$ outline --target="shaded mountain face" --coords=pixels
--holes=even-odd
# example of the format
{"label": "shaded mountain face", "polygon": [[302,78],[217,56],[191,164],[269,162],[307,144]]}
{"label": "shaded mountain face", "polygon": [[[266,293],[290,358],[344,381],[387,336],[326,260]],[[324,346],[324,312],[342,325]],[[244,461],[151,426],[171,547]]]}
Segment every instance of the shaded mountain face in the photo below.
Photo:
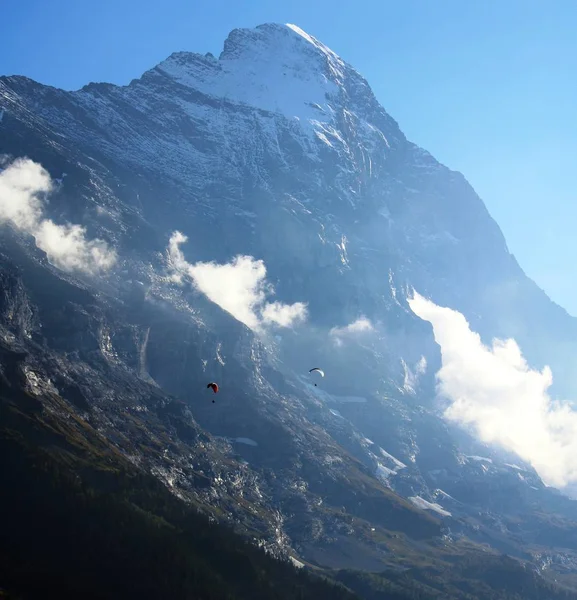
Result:
{"label": "shaded mountain face", "polygon": [[[532,367],[553,366],[558,393],[567,394],[574,382],[573,362],[577,324],[526,276],[508,250],[501,231],[467,181],[405,138],[396,122],[383,110],[363,77],[328,48],[295,26],[266,25],[230,33],[219,58],[179,51],[127,86],[92,83],[71,93],[16,76],[0,78],[0,152],[7,160],[24,156],[42,165],[56,183],[43,212],[56,224],[80,223],[90,238],[104,239],[119,257],[110,270],[97,276],[60,268],[38,240],[7,225],[2,225],[0,319],[2,346],[13,374],[37,392],[45,411],[63,403],[133,463],[159,477],[172,491],[215,515],[238,523],[274,551],[323,565],[379,570],[404,558],[455,550],[469,539],[561,572],[574,570],[577,511],[574,502],[544,486],[534,470],[520,460],[485,447],[444,421],[435,402],[435,378],[442,361],[429,324],[416,317],[406,299],[412,289],[464,314],[483,340],[515,336]],[[244,264],[257,292],[251,307],[230,272],[214,268],[246,256]],[[306,304],[307,321],[290,321],[297,302]],[[315,381],[307,371],[321,365],[327,377]],[[218,381],[220,390],[214,403],[208,381]],[[175,230],[188,238],[175,244]]]}

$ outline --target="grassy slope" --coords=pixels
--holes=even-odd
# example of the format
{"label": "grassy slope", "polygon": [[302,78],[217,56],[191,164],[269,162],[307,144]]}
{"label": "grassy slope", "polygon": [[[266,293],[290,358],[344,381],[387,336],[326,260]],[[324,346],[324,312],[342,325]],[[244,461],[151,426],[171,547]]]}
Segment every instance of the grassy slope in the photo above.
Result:
{"label": "grassy slope", "polygon": [[115,598],[304,598],[325,597],[351,599],[355,596],[343,588],[296,569],[292,565],[276,561],[223,526],[213,524],[171,494],[153,477],[140,473],[112,449],[87,425],[79,435],[78,424],[71,412],[68,421],[45,412],[38,400],[21,389],[8,388],[4,380],[0,394],[0,471],[2,475],[2,492],[0,496],[0,587],[19,598],[39,598],[49,594],[61,598],[82,597],[86,599]]}

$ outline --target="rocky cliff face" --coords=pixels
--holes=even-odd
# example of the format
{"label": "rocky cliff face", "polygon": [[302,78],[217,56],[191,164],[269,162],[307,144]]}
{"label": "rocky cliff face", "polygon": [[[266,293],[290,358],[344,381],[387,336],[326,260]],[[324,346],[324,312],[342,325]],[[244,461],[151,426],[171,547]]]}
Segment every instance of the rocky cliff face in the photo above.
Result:
{"label": "rocky cliff face", "polygon": [[[54,89],[21,77],[0,77],[0,152],[9,160],[24,156],[44,166],[56,184],[43,213],[57,224],[81,223],[90,237],[102,239],[117,252],[117,261],[106,273],[97,275],[62,268],[36,239],[6,224],[2,228],[1,271],[3,295],[0,302],[2,346],[12,373],[37,390],[46,411],[63,404],[133,462],[156,474],[176,493],[262,537],[271,548],[322,564],[378,569],[416,552],[437,553],[472,539],[534,562],[572,571],[576,505],[544,485],[532,468],[483,445],[443,422],[434,403],[434,375],[441,361],[430,327],[411,311],[406,296],[413,288],[437,302],[461,311],[483,338],[515,336],[533,366],[553,365],[559,392],[569,390],[575,378],[567,349],[574,350],[577,324],[526,277],[507,248],[502,233],[466,180],[408,141],[356,71],[325,46],[296,27],[269,25],[231,32],[220,57],[178,52],[125,87],[93,83],[73,93]],[[237,255],[263,260],[275,295],[263,285],[262,268],[246,259],[256,296],[242,313],[224,271],[208,271],[205,263],[227,264]],[[315,387],[307,371],[319,363],[328,375]],[[218,380],[221,390],[214,404],[204,386]],[[287,328],[302,307],[306,303],[307,319]],[[188,237],[187,243],[173,237],[176,230]]]}

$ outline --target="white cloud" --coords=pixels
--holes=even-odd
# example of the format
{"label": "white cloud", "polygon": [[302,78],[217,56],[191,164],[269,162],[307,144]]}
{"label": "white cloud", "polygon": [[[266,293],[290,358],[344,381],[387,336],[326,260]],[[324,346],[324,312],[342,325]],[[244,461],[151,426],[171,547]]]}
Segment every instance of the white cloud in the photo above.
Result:
{"label": "white cloud", "polygon": [[236,256],[230,263],[220,264],[213,262],[200,262],[193,264],[187,262],[180,247],[188,238],[176,230],[170,238],[168,250],[169,265],[172,272],[171,277],[173,281],[182,284],[184,277],[189,278],[197,289],[203,293],[212,301],[253,330],[259,330],[265,325],[275,324],[282,327],[289,327],[299,321],[305,320],[307,315],[307,305],[300,302],[290,305],[274,302],[266,302],[267,295],[275,293],[266,280],[266,266],[262,260],[257,260],[250,256]]}
{"label": "white cloud", "polygon": [[186,261],[179,245],[187,241],[187,237],[177,230],[172,235],[169,241],[168,252],[168,256],[169,268],[171,272],[171,279],[175,282],[180,284],[183,280],[183,276],[187,273],[190,264]]}
{"label": "white cloud", "polygon": [[335,343],[339,346],[343,344],[343,338],[373,331],[374,329],[373,325],[369,319],[363,316],[348,325],[343,327],[333,327],[328,334],[333,337]]}
{"label": "white cloud", "polygon": [[116,261],[116,253],[102,240],[87,240],[85,228],[76,224],[58,225],[49,219],[43,218],[43,197],[52,191],[53,185],[49,174],[41,165],[28,159],[17,159],[0,172],[0,223],[8,222],[18,229],[33,236],[38,247],[46,253],[49,261],[59,268],[69,271],[77,270],[92,273],[110,268]]}
{"label": "white cloud", "polygon": [[47,219],[41,221],[37,230],[34,234],[38,247],[45,251],[50,262],[64,270],[71,271],[78,270],[88,272],[105,271],[111,268],[116,261],[116,255],[105,242],[99,239],[91,240],[86,240],[86,229],[76,224],[58,225]]}
{"label": "white cloud", "polygon": [[275,323],[282,327],[288,327],[293,323],[305,320],[307,315],[307,307],[305,303],[299,302],[289,305],[276,302],[271,303],[267,303],[262,311],[262,319],[264,323]]}
{"label": "white cloud", "polygon": [[25,159],[20,159],[13,162],[0,173],[0,222],[10,221],[17,229],[29,232],[34,231],[42,217],[42,204],[41,195],[50,192],[52,188],[52,184],[49,174],[41,165]]}
{"label": "white cloud", "polygon": [[432,323],[435,338],[441,349],[442,366],[437,375],[439,393],[451,402],[445,412],[445,418],[463,425],[472,426],[482,441],[501,445],[531,463],[546,484],[562,487],[577,481],[577,414],[568,403],[555,401],[547,394],[552,382],[552,374],[549,366],[540,371],[530,368],[515,340],[493,340],[491,347],[484,345],[479,335],[471,330],[465,317],[457,311],[436,305],[416,293],[409,301],[411,309],[421,318]]}

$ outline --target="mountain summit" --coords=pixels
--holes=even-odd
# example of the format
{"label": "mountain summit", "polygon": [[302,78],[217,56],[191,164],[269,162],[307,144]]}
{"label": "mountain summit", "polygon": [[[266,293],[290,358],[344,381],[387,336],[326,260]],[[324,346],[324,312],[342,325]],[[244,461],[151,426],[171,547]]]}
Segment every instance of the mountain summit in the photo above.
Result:
{"label": "mountain summit", "polygon": [[329,49],[294,25],[282,26],[268,23],[253,29],[238,29],[233,31],[226,40],[223,51],[218,60],[209,55],[205,56],[183,52],[175,53],[154,70],[171,77],[175,82],[219,99],[244,104],[270,112],[279,113],[290,119],[298,119],[304,124],[311,121],[329,121],[335,112],[332,105],[342,100],[340,96],[353,79],[369,88],[356,72]]}
{"label": "mountain summit", "polygon": [[[473,410],[449,422],[437,396],[437,375],[448,355],[430,324],[415,312],[420,297],[423,314],[449,306],[440,316],[455,327],[460,374],[470,367],[465,350],[478,349],[481,366],[490,350],[515,370],[515,382],[550,363],[557,391],[566,395],[576,381],[572,358],[577,348],[577,323],[528,279],[510,253],[500,229],[466,180],[407,139],[358,73],[323,44],[294,25],[269,25],[231,31],[219,58],[179,51],[126,86],[92,83],[71,93],[18,77],[0,77],[0,215],[2,230],[0,241],[0,345],[5,359],[0,374],[16,389],[25,389],[19,409],[54,432],[54,418],[74,440],[69,452],[78,456],[87,432],[122,460],[161,481],[175,496],[239,527],[271,552],[323,567],[380,570],[431,560],[439,569],[482,543],[559,577],[577,569],[574,541],[576,504],[543,483],[544,476],[562,484],[572,477],[566,450],[537,455],[518,430],[486,429],[482,433],[505,448],[478,441]],[[490,379],[477,368],[458,382],[482,384],[490,415],[500,415],[501,404],[525,389]],[[493,338],[515,338],[524,356],[513,345],[491,346]],[[208,381],[219,383],[215,404],[206,398]],[[318,383],[307,374],[316,365],[326,373]],[[49,435],[40,437],[49,453],[55,450]],[[471,386],[452,405],[471,398]]]}

